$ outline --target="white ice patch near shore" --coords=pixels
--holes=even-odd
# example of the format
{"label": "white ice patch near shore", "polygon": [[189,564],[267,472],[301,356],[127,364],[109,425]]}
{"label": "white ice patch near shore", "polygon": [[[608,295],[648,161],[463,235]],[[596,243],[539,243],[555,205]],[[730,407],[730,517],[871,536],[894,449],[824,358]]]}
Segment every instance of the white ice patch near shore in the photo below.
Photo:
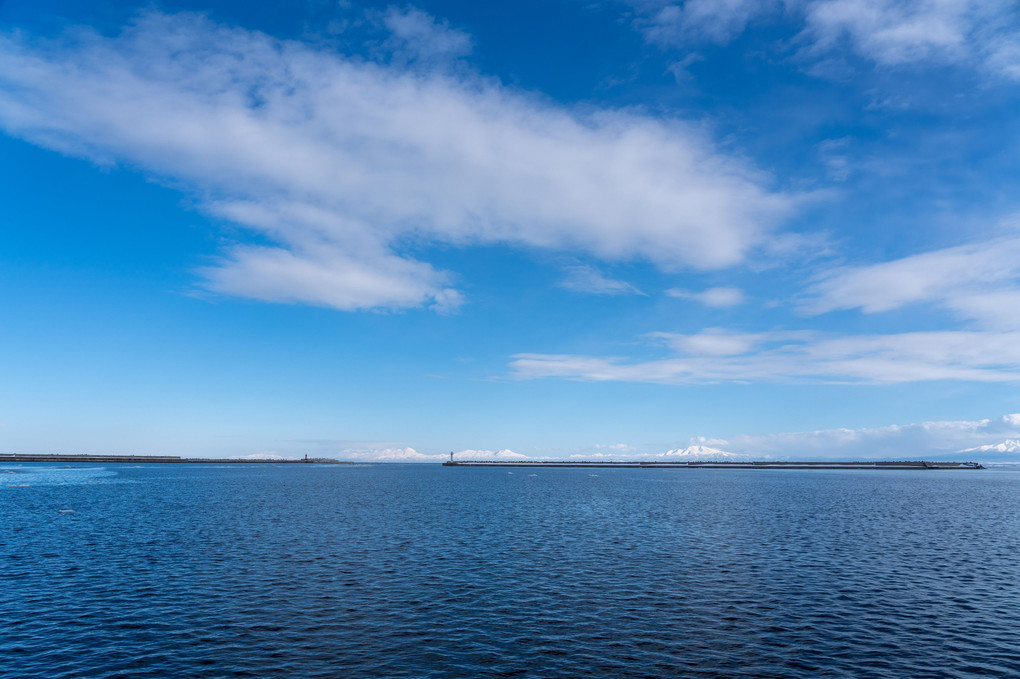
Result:
{"label": "white ice patch near shore", "polygon": [[117,472],[104,467],[68,467],[40,466],[30,465],[7,465],[0,467],[0,472],[4,473],[8,485],[26,486],[49,486],[82,485],[110,479],[117,476]]}

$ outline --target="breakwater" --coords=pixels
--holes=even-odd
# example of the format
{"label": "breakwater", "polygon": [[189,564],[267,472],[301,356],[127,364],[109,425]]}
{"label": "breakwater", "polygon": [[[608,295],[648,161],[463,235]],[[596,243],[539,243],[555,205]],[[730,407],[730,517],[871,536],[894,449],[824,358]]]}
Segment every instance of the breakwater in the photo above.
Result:
{"label": "breakwater", "polygon": [[328,458],[281,459],[198,458],[184,458],[177,456],[73,454],[0,454],[0,462],[47,462],[70,463],[212,463],[249,464],[302,464],[306,463],[327,464],[352,464],[349,462],[344,462]]}
{"label": "breakwater", "polygon": [[567,461],[501,461],[466,460],[442,462],[443,466],[525,468],[529,469],[554,467],[593,468],[632,468],[655,469],[663,468],[696,469],[797,469],[820,470],[847,469],[889,470],[941,469],[985,469],[981,464],[974,462],[898,461],[820,461],[806,462],[786,461],[736,462],[710,461]]}

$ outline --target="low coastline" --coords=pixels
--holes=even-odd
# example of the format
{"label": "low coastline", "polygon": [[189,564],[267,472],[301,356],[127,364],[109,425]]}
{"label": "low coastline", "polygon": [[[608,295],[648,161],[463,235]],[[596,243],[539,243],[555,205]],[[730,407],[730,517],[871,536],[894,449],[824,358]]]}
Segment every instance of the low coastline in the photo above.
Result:
{"label": "low coastline", "polygon": [[123,455],[71,454],[0,454],[0,462],[44,462],[77,463],[196,463],[263,464],[354,464],[350,462],[329,458],[275,459],[215,458],[184,458],[177,456]]}
{"label": "low coastline", "polygon": [[932,469],[985,469],[980,463],[972,462],[900,461],[814,461],[810,462],[780,461],[743,462],[703,461],[670,462],[664,461],[495,461],[475,460],[451,461],[442,462],[443,466],[528,468],[527,469],[556,467],[591,468],[632,468],[655,469],[663,468],[696,469],[797,469],[820,470],[848,469],[889,470]]}

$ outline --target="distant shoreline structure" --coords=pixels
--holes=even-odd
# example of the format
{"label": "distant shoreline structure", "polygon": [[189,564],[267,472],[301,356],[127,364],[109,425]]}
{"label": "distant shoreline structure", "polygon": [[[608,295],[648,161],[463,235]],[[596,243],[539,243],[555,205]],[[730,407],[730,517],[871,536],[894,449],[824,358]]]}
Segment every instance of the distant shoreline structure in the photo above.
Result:
{"label": "distant shoreline structure", "polygon": [[0,454],[0,462],[59,462],[63,463],[74,462],[103,463],[219,463],[242,464],[355,464],[348,461],[342,461],[330,458],[279,459],[263,458],[184,458],[177,456],[123,455],[69,454]]}
{"label": "distant shoreline structure", "polygon": [[[539,468],[600,468],[683,469],[801,469],[816,470],[849,469],[889,470],[928,469],[986,469],[981,463],[907,460],[903,461],[715,461],[711,460],[667,461],[608,461],[488,460],[449,460],[441,463],[445,467],[493,467],[534,469]],[[9,454],[0,454],[0,463],[23,462],[80,463],[150,463],[183,464],[359,464],[354,461],[323,458],[285,459],[259,458],[185,458],[176,456],[71,454]]]}
{"label": "distant shoreline structure", "polygon": [[475,460],[451,461],[442,462],[442,466],[529,468],[630,468],[653,469],[663,468],[716,469],[797,469],[820,470],[843,469],[892,470],[925,469],[985,469],[980,463],[972,462],[900,461],[816,461],[808,462],[786,461],[763,461],[759,462],[747,461],[734,462],[726,461],[687,461],[683,462],[669,461],[495,461]]}

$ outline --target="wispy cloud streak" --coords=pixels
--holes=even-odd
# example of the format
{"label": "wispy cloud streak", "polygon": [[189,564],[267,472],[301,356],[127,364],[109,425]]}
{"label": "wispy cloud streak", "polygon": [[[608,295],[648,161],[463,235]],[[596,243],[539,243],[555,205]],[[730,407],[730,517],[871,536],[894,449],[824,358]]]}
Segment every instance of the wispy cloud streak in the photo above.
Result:
{"label": "wispy cloud streak", "polygon": [[568,268],[566,277],[560,282],[560,287],[577,292],[600,295],[621,295],[644,294],[633,285],[625,281],[609,277],[595,267],[583,265]]}
{"label": "wispy cloud streak", "polygon": [[686,299],[698,302],[708,307],[723,308],[737,306],[744,303],[745,295],[741,289],[734,287],[715,287],[698,292],[676,288],[667,291],[667,295],[681,299]]}
{"label": "wispy cloud streak", "polygon": [[711,331],[693,335],[656,333],[654,337],[671,345],[678,355],[652,360],[635,360],[627,358],[573,355],[515,354],[510,364],[511,374],[519,379],[560,378],[587,381],[612,381],[687,384],[722,382],[806,382],[884,384],[941,380],[988,382],[1011,382],[1020,380],[1020,332],[944,331],[834,337],[812,332],[742,334]]}
{"label": "wispy cloud streak", "polygon": [[979,322],[986,326],[1013,329],[1020,327],[1020,318],[1016,312],[1020,305],[1020,238],[1010,236],[983,242],[942,249],[875,264],[840,268],[827,273],[811,289],[801,309],[810,314],[820,314],[836,310],[857,309],[867,313],[890,311],[914,304],[934,304],[945,308],[962,318]]}
{"label": "wispy cloud streak", "polygon": [[952,456],[964,460],[968,458],[966,449],[1020,435],[1020,414],[1009,414],[1002,417],[978,420],[938,421],[855,429],[849,428],[767,434],[744,434],[733,437],[728,441],[731,448],[746,454],[770,456],[780,458],[823,459],[909,459]]}
{"label": "wispy cloud streak", "polygon": [[703,43],[728,44],[755,23],[764,24],[780,18],[793,22],[795,33],[789,36],[787,44],[800,46],[800,56],[809,59],[826,59],[838,54],[853,53],[885,67],[952,64],[978,68],[1008,79],[1020,79],[1020,24],[1015,3],[1010,0],[688,0],[681,2],[662,0],[630,0],[638,11],[637,25],[650,42],[668,46],[688,46]]}

